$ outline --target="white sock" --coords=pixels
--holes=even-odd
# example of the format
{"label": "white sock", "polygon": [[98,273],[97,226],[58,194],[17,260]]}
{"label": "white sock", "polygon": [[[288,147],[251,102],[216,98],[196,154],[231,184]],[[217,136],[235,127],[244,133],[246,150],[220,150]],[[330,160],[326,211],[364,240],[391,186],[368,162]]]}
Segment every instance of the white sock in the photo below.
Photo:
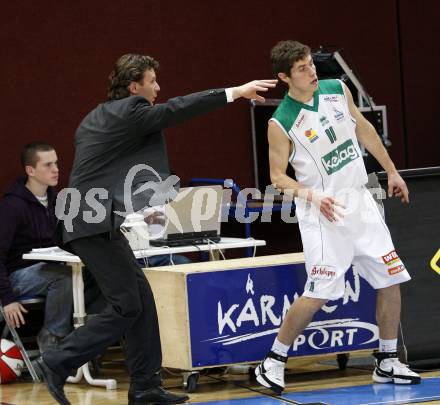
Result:
{"label": "white sock", "polygon": [[287,353],[290,347],[289,345],[286,345],[281,342],[276,338],[271,349],[273,352],[279,355],[287,357]]}
{"label": "white sock", "polygon": [[397,350],[397,338],[395,339],[386,340],[382,339],[379,339],[379,351],[382,352],[396,352]]}

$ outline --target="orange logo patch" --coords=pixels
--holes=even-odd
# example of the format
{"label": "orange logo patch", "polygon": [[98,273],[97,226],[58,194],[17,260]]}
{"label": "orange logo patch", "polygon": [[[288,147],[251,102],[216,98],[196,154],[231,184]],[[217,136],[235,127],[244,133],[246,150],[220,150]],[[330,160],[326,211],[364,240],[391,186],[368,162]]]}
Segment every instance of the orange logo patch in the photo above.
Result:
{"label": "orange logo patch", "polygon": [[394,275],[403,271],[406,268],[402,265],[398,265],[400,266],[393,267],[388,269],[388,273],[391,275]]}

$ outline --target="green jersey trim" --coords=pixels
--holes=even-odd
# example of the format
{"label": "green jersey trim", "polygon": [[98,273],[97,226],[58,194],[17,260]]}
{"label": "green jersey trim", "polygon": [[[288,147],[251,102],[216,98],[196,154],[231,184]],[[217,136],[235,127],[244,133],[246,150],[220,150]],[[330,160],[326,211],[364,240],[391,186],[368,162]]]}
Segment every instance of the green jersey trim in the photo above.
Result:
{"label": "green jersey trim", "polygon": [[322,94],[339,94],[345,96],[343,89],[343,88],[340,81],[335,79],[328,79],[330,80],[325,80],[319,81],[319,92]]}
{"label": "green jersey trim", "polygon": [[[318,89],[314,92],[313,99],[313,105],[304,104],[292,98],[286,92],[286,95],[273,114],[272,117],[284,130],[290,139],[289,134],[302,109],[314,112],[317,112],[319,108],[319,98],[320,94],[339,94],[345,96],[341,81],[334,79],[330,79],[328,80],[322,80],[318,82],[319,84]],[[294,144],[294,150],[289,158],[289,162],[295,156],[296,148]]]}
{"label": "green jersey trim", "polygon": [[281,123],[286,132],[289,132],[302,109],[305,109],[310,111],[317,112],[319,108],[319,94],[339,94],[345,96],[341,82],[335,79],[330,79],[328,80],[323,80],[319,81],[319,88],[314,92],[313,99],[313,105],[305,104],[294,99],[286,93],[285,97],[276,110],[272,116]]}
{"label": "green jersey trim", "polygon": [[289,133],[301,110],[301,105],[291,98],[286,94],[282,102],[281,102],[272,116],[272,117],[281,124],[284,129],[286,133]]}

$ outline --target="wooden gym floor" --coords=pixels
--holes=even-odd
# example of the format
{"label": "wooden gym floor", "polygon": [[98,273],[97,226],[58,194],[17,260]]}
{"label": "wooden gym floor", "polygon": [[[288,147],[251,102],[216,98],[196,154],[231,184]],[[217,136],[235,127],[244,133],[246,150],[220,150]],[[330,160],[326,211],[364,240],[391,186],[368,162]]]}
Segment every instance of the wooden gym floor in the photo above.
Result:
{"label": "wooden gym floor", "polygon": [[[289,362],[286,378],[286,390],[282,398],[270,397],[270,392],[261,388],[252,377],[252,374],[233,374],[222,368],[202,370],[195,392],[189,394],[191,404],[211,403],[211,405],[267,405],[301,403],[320,401],[335,405],[344,404],[395,404],[418,403],[440,404],[440,371],[422,373],[424,380],[420,386],[395,387],[391,385],[371,384],[371,366],[350,366],[351,360],[346,370],[341,370],[331,362],[317,363],[299,359]],[[120,354],[115,353],[104,356],[100,371],[100,378],[115,378],[118,382],[118,390],[92,387],[84,382],[77,384],[66,384],[65,391],[73,405],[101,405],[126,404],[129,380]],[[55,403],[48,393],[44,384],[34,384],[27,378],[8,385],[0,385],[1,404],[16,405],[47,405]],[[167,389],[176,392],[183,392],[181,373],[175,370],[164,370],[164,384]]]}

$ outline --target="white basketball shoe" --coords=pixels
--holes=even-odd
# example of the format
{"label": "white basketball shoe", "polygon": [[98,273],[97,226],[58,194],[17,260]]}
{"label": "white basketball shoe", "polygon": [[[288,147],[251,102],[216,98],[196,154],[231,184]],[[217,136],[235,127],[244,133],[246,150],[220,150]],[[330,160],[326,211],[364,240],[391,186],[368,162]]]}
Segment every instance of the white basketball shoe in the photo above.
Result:
{"label": "white basketball shoe", "polygon": [[411,384],[419,384],[421,381],[421,377],[416,373],[410,369],[408,365],[400,362],[396,352],[386,353],[388,352],[376,352],[372,354],[375,358],[375,368],[373,374],[373,381],[377,383]]}
{"label": "white basketball shoe", "polygon": [[270,389],[278,395],[282,395],[281,394],[285,387],[284,376],[284,371],[287,360],[287,357],[279,355],[271,351],[266,356],[264,360],[259,364],[255,370],[256,378],[259,383],[265,387]]}

